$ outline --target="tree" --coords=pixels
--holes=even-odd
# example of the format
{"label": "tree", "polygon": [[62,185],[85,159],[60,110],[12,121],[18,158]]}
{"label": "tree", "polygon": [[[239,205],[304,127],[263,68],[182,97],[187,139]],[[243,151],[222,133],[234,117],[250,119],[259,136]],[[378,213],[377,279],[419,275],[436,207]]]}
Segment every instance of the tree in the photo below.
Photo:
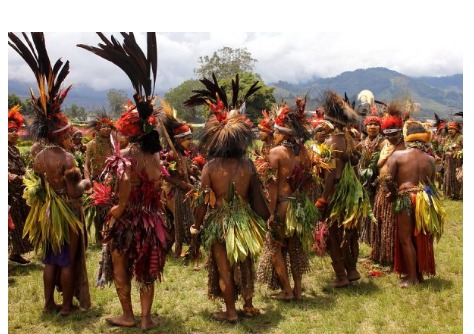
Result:
{"label": "tree", "polygon": [[72,120],[85,121],[87,118],[87,114],[85,111],[84,107],[80,107],[75,104],[73,104],[69,107],[65,108],[64,113],[66,116]]}
{"label": "tree", "polygon": [[121,115],[123,111],[123,106],[128,99],[126,94],[123,90],[111,89],[107,92],[107,95],[109,103],[109,109],[111,114],[117,116]]}
{"label": "tree", "polygon": [[29,115],[33,113],[33,110],[31,106],[20,98],[18,95],[14,94],[9,94],[8,97],[8,109],[16,105],[20,105],[21,107],[21,113],[25,115]]}
{"label": "tree", "polygon": [[170,90],[164,96],[167,103],[175,109],[177,110],[177,117],[188,122],[203,122],[207,115],[204,112],[203,108],[191,108],[183,106],[183,102],[191,96],[194,89],[202,89],[202,84],[197,80],[187,80],[175,88]]}
{"label": "tree", "polygon": [[210,58],[208,55],[199,57],[198,62],[202,65],[199,67],[194,69],[195,74],[199,77],[205,77],[210,78],[214,72],[220,77],[225,78],[235,76],[236,73],[245,72],[253,72],[254,67],[253,63],[257,62],[257,60],[252,58],[250,52],[248,52],[246,48],[240,49],[241,48],[235,49],[228,47],[224,47],[216,52]]}
{"label": "tree", "polygon": [[[262,87],[252,95],[249,98],[246,102],[246,113],[250,120],[255,123],[262,117],[261,111],[265,109],[269,111],[271,107],[276,101],[273,95],[274,87],[266,86],[262,79],[258,74],[247,72],[243,73],[239,73],[239,98],[243,97],[244,95],[255,81],[259,81],[258,86]],[[231,80],[235,78],[235,72],[232,76],[224,79],[218,80],[220,86],[225,88],[228,97],[231,97]]]}

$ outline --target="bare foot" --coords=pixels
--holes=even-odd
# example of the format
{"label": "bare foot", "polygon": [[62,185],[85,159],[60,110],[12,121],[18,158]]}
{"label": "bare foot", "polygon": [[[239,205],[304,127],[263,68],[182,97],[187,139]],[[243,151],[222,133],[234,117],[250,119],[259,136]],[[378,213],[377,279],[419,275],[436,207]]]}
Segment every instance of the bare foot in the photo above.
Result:
{"label": "bare foot", "polygon": [[289,293],[285,293],[283,290],[282,292],[275,294],[273,294],[270,296],[272,299],[284,301],[289,301],[293,300],[294,297],[293,292]]}
{"label": "bare foot", "polygon": [[336,288],[340,288],[348,286],[349,282],[349,281],[346,275],[342,278],[337,278],[333,280],[330,284],[332,287]]}
{"label": "bare foot", "polygon": [[134,327],[136,326],[135,319],[134,317],[129,317],[122,315],[121,316],[108,318],[105,318],[106,322],[113,326],[130,327]]}
{"label": "bare foot", "polygon": [[407,288],[411,286],[414,286],[419,284],[418,280],[414,280],[406,279],[407,280],[403,280],[400,284],[400,287],[403,288]]}
{"label": "bare foot", "polygon": [[359,280],[361,277],[360,273],[355,269],[350,271],[349,271],[347,275],[348,280],[351,282]]}
{"label": "bare foot", "polygon": [[159,326],[159,322],[158,321],[154,321],[151,316],[142,316],[141,319],[141,329],[144,331],[149,330],[158,326]]}
{"label": "bare foot", "polygon": [[296,301],[302,300],[302,293],[301,289],[294,288],[293,290],[294,300],[298,300]]}
{"label": "bare foot", "polygon": [[60,309],[60,315],[63,316],[69,316],[71,312],[79,310],[78,309],[78,307],[74,305],[72,305],[68,308],[63,305],[58,305],[58,306]]}
{"label": "bare foot", "polygon": [[215,320],[223,322],[236,323],[238,319],[237,315],[236,315],[233,317],[229,317],[227,313],[228,312],[217,312],[212,314],[211,318]]}
{"label": "bare foot", "polygon": [[47,305],[43,308],[43,312],[46,313],[56,313],[60,311],[62,306],[53,303],[52,305]]}
{"label": "bare foot", "polygon": [[253,317],[260,314],[260,310],[259,309],[252,306],[244,306],[243,308],[244,316],[247,317]]}

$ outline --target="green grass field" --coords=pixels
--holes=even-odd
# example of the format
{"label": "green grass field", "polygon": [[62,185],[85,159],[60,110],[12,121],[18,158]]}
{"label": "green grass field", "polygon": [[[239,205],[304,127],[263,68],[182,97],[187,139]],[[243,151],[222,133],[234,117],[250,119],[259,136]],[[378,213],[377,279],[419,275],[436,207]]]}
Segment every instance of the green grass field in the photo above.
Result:
{"label": "green grass field", "polygon": [[[384,272],[385,276],[370,278],[368,272],[375,267],[368,259],[369,247],[361,243],[361,254],[358,266],[363,279],[347,288],[333,289],[328,284],[333,277],[329,257],[312,257],[312,271],[303,277],[304,297],[300,302],[279,302],[269,299],[270,291],[265,287],[257,284],[254,303],[263,313],[255,318],[242,318],[236,325],[224,324],[210,320],[210,314],[221,309],[221,302],[207,299],[207,274],[206,270],[194,271],[192,265],[184,265],[181,260],[169,257],[165,266],[163,282],[156,284],[154,304],[152,310],[161,325],[148,333],[192,333],[196,334],[209,333],[354,333],[463,333],[463,202],[446,200],[447,220],[443,237],[434,247],[438,275],[419,285],[405,290],[398,287],[398,275],[388,272],[388,268],[377,268]],[[76,312],[66,318],[56,315],[42,313],[43,301],[42,264],[32,253],[26,255],[33,263],[23,266],[8,262],[8,333],[48,334],[53,333],[141,333],[139,328],[124,329],[108,325],[103,318],[120,314],[121,309],[113,286],[98,290],[94,284],[100,250],[95,246],[88,249],[88,271],[91,290],[92,308],[85,312]],[[137,322],[140,315],[139,295],[134,287],[132,297]],[[57,293],[55,301],[60,302],[60,297]],[[243,306],[239,300],[238,309]]]}

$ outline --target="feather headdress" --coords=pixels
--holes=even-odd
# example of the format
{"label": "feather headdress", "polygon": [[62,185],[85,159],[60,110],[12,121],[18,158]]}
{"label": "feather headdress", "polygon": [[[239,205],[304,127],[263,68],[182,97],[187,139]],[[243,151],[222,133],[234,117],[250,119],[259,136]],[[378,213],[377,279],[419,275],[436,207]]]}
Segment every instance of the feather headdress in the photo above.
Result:
{"label": "feather headdress", "polygon": [[325,112],[325,118],[329,120],[334,123],[344,126],[350,123],[360,123],[360,116],[352,108],[349,104],[345,101],[334,91],[328,90],[323,93],[322,102],[322,107]]}
{"label": "feather headdress", "polygon": [[190,107],[201,105],[207,105],[211,111],[211,115],[199,135],[200,148],[207,157],[220,157],[224,158],[241,156],[245,153],[245,149],[252,143],[254,136],[252,129],[252,124],[249,119],[245,116],[245,103],[247,99],[261,87],[257,87],[258,81],[254,82],[241,99],[239,93],[239,79],[238,74],[232,81],[232,95],[230,101],[230,105],[224,88],[219,86],[214,72],[212,75],[212,81],[206,78],[200,80],[206,89],[200,90],[192,90],[195,94],[185,101],[184,105]]}
{"label": "feather headdress", "polygon": [[61,106],[69,91],[72,85],[68,86],[65,90],[60,88],[69,72],[69,61],[63,62],[59,58],[52,67],[46,48],[44,36],[43,32],[31,32],[31,41],[26,33],[21,33],[25,40],[26,44],[18,37],[13,33],[9,31],[8,36],[10,40],[8,44],[22,57],[32,70],[36,78],[38,86],[38,97],[34,94],[32,89],[30,89],[31,97],[31,104],[34,110],[35,114],[30,130],[33,136],[37,140],[45,138],[51,141],[69,131],[71,125],[61,111]]}
{"label": "feather headdress", "polygon": [[305,113],[305,108],[307,97],[305,96],[304,100],[299,96],[295,101],[295,106],[291,108],[285,105],[278,110],[276,119],[274,127],[281,132],[288,134],[303,142],[304,142],[311,138],[311,133],[308,131],[307,126],[309,123],[306,118]]}
{"label": "feather headdress", "polygon": [[113,63],[123,70],[130,80],[135,91],[134,98],[136,108],[129,108],[122,116],[117,123],[117,127],[128,127],[133,124],[141,127],[141,131],[132,131],[135,137],[148,133],[156,126],[157,122],[153,114],[154,91],[157,72],[157,51],[156,34],[153,32],[147,32],[147,54],[146,56],[138,44],[133,33],[120,32],[124,39],[122,45],[112,35],[109,41],[103,33],[96,32],[104,44],[99,43],[97,47],[79,44],[77,46],[89,51]]}
{"label": "feather headdress", "polygon": [[259,130],[263,132],[266,132],[271,133],[275,130],[273,130],[274,122],[274,114],[271,109],[270,113],[269,114],[266,110],[262,110],[262,114],[263,118],[262,119],[258,125]]}
{"label": "feather headdress", "polygon": [[381,128],[384,134],[387,134],[399,131],[402,129],[403,125],[402,110],[400,106],[396,101],[391,101],[387,106],[386,110],[386,114],[382,117],[381,124]]}
{"label": "feather headdress", "polygon": [[108,125],[113,129],[115,129],[115,124],[112,118],[108,116],[105,110],[103,110],[96,118],[96,119],[90,121],[88,125],[89,129],[95,132],[99,131],[103,124],[104,125]]}
{"label": "feather headdress", "polygon": [[176,145],[176,139],[181,138],[188,136],[192,136],[192,130],[190,126],[184,121],[177,119],[177,111],[165,100],[157,96],[159,103],[160,101],[161,108],[158,114],[158,118],[162,123],[164,127],[164,131],[166,131],[168,136],[172,142],[175,147]]}
{"label": "feather headdress", "polygon": [[20,109],[21,111],[21,107],[20,105],[16,105],[14,106],[8,110],[8,129],[13,129],[18,130],[23,126],[24,122],[24,116],[21,114]]}
{"label": "feather headdress", "polygon": [[445,119],[441,119],[436,113],[434,113],[435,121],[434,126],[436,127],[438,132],[442,131],[440,130],[446,127],[446,121]]}

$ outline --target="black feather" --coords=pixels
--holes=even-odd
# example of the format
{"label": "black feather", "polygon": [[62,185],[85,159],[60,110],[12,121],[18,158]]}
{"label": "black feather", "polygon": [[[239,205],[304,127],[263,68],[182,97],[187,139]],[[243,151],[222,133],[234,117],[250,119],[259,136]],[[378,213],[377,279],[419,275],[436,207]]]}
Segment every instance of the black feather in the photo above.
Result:
{"label": "black feather", "polygon": [[97,34],[104,44],[100,43],[95,47],[82,44],[77,44],[77,46],[93,53],[113,63],[123,70],[130,80],[135,91],[134,98],[139,112],[141,116],[146,117],[150,115],[153,109],[145,104],[151,104],[154,92],[157,73],[157,53],[156,34],[152,32],[147,33],[147,57],[144,53],[136,41],[134,34],[132,32],[128,33],[122,32],[123,42],[121,45],[113,35],[109,41],[103,33],[98,32]]}

